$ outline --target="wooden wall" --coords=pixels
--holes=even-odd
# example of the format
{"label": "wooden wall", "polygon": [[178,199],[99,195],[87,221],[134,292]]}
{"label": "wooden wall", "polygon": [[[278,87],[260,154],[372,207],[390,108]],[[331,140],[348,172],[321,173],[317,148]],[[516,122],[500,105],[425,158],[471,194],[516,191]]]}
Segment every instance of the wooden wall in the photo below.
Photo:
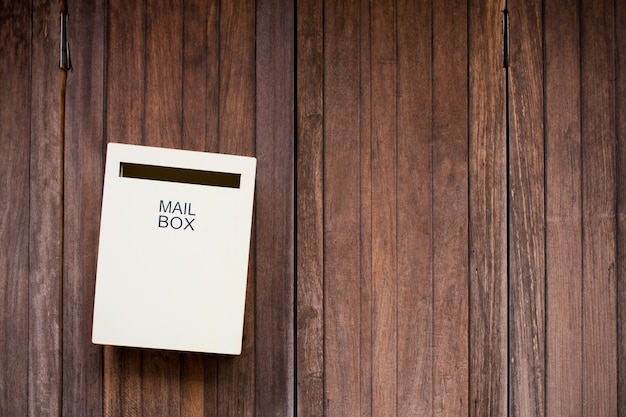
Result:
{"label": "wooden wall", "polygon": [[[49,2],[34,0],[0,5],[0,148],[5,156],[0,175],[0,416],[499,416],[626,416],[626,163],[626,2],[619,0],[489,0],[485,1],[281,0],[157,0],[146,2],[99,0]],[[105,147],[108,141],[253,155],[259,158],[243,354],[237,357],[95,346],[90,338]],[[59,10],[68,7],[72,71],[58,70]],[[504,9],[508,10],[508,34],[503,28]]]}

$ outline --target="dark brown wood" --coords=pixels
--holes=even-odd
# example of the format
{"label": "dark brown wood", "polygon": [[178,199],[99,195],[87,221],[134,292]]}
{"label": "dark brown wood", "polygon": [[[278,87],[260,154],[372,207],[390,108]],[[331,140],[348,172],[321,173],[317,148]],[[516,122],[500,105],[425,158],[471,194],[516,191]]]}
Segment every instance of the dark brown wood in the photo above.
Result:
{"label": "dark brown wood", "polygon": [[280,415],[285,416],[294,415],[294,289],[294,127],[294,2],[289,0],[261,0],[256,2],[256,118],[257,191],[255,203],[256,215],[256,307],[255,316],[257,337],[256,344],[256,416]]}
{"label": "dark brown wood", "polygon": [[613,47],[614,25],[614,1],[597,2],[583,1],[581,5],[581,74],[582,84],[581,93],[582,163],[583,241],[582,254],[583,276],[583,368],[583,415],[617,416],[617,358],[616,287],[616,221],[615,214],[616,202],[614,101],[614,60]]}
{"label": "dark brown wood", "polygon": [[576,1],[547,1],[544,10],[545,45],[545,144],[546,268],[546,365],[545,400],[547,416],[582,415],[582,258],[582,222],[581,165],[579,12]]}
{"label": "dark brown wood", "polygon": [[503,68],[501,12],[505,7],[500,0],[486,1],[471,1],[469,5],[469,167],[470,223],[469,227],[470,271],[469,331],[470,349],[469,357],[470,377],[470,417],[507,416],[507,257],[506,177],[506,135],[505,72]]}
{"label": "dark brown wood", "polygon": [[325,414],[329,416],[343,416],[352,414],[361,407],[360,396],[361,389],[360,370],[360,251],[360,183],[359,132],[360,126],[359,101],[359,3],[355,1],[326,2],[324,12],[324,177],[324,347],[325,383],[324,402]]}
{"label": "dark brown wood", "polygon": [[323,63],[323,4],[314,0],[297,2],[297,59],[296,70],[298,90],[296,96],[297,135],[296,172],[297,189],[296,216],[298,224],[296,242],[297,265],[296,326],[296,393],[297,415],[320,417],[324,415],[324,309],[324,284],[323,267],[324,263],[323,196]]}
{"label": "dark brown wood", "polygon": [[181,0],[158,0],[160,1],[146,3],[145,66],[145,80],[144,101],[145,111],[144,134],[140,143],[152,146],[161,146],[173,148],[182,148],[182,56],[183,46],[182,13]]}
{"label": "dark brown wood", "polygon": [[371,3],[371,54],[370,58],[371,78],[371,160],[361,163],[371,163],[372,175],[371,191],[372,275],[372,320],[371,324],[372,364],[372,416],[387,416],[396,415],[397,368],[397,247],[396,220],[397,216],[396,177],[397,138],[396,127],[396,81],[395,6],[388,2],[376,1]]}
{"label": "dark brown wood", "polygon": [[433,74],[432,13],[431,2],[416,2],[410,1],[398,1],[397,10],[397,182],[397,263],[398,283],[397,306],[398,312],[397,415],[431,415],[433,408],[433,231],[432,139],[433,105],[432,78]]}
{"label": "dark brown wood", "polygon": [[543,80],[542,1],[510,1],[507,5],[509,10],[511,34],[508,64],[508,123],[509,129],[508,148],[508,179],[509,279],[508,301],[509,327],[509,416],[545,416],[545,329],[544,316],[545,306],[544,171]]}
{"label": "dark brown wood", "polygon": [[373,413],[373,349],[372,339],[373,307],[373,278],[372,199],[373,180],[372,173],[372,106],[372,76],[371,57],[372,53],[371,42],[371,1],[361,0],[358,6],[359,12],[359,50],[360,66],[359,71],[360,81],[359,108],[360,116],[359,125],[360,147],[359,152],[360,164],[359,177],[360,195],[360,240],[359,244],[360,256],[360,267],[359,271],[361,283],[360,290],[359,322],[360,366],[360,416],[365,417],[371,417]]}
{"label": "dark brown wood", "polygon": [[106,140],[110,142],[133,143],[140,143],[142,138],[144,114],[145,62],[145,56],[143,52],[145,48],[145,10],[143,2],[127,2],[112,0],[107,2],[106,55],[106,114]]}
{"label": "dark brown wood", "polygon": [[65,109],[64,203],[63,242],[64,274],[63,289],[63,398],[72,400],[63,402],[63,416],[102,416],[103,396],[102,374],[103,358],[102,347],[91,344],[91,331],[98,237],[104,164],[104,129],[103,124],[104,94],[104,4],[100,1],[70,3],[68,13],[71,17],[71,45],[73,69],[68,73]]}
{"label": "dark brown wood", "polygon": [[617,214],[617,320],[618,327],[617,340],[617,355],[618,359],[617,374],[617,410],[620,417],[626,416],[626,281],[623,277],[626,277],[626,2],[615,2],[615,40],[616,66],[615,111],[617,150],[616,159],[617,169],[616,174]]}
{"label": "dark brown wood", "polygon": [[432,172],[433,202],[432,212],[433,278],[433,334],[432,338],[433,350],[432,400],[434,416],[468,416],[469,350],[468,330],[469,320],[469,257],[468,250],[469,224],[468,176],[469,172],[468,123],[468,88],[466,75],[468,66],[467,49],[460,45],[467,45],[468,12],[466,2],[453,0],[433,3],[433,141]]}
{"label": "dark brown wood", "polygon": [[58,69],[59,63],[58,49],[59,31],[51,28],[59,28],[59,11],[57,4],[44,1],[34,1],[32,7],[33,17],[31,54],[31,111],[30,150],[30,212],[28,225],[29,243],[28,255],[29,265],[28,291],[29,295],[28,328],[29,339],[28,350],[29,359],[28,374],[23,377],[28,379],[28,415],[45,416],[57,416],[61,413],[62,389],[61,351],[62,347],[62,274],[63,210],[62,206],[63,186],[63,133],[65,81],[65,73]]}
{"label": "dark brown wood", "polygon": [[0,25],[0,90],[4,92],[0,96],[0,148],[5,156],[0,168],[0,245],[2,252],[0,259],[0,415],[26,416],[28,409],[28,367],[29,325],[28,321],[29,299],[29,236],[28,229],[30,212],[29,205],[29,164],[31,133],[31,110],[30,87],[32,9],[30,3],[1,2],[0,13],[3,21]]}

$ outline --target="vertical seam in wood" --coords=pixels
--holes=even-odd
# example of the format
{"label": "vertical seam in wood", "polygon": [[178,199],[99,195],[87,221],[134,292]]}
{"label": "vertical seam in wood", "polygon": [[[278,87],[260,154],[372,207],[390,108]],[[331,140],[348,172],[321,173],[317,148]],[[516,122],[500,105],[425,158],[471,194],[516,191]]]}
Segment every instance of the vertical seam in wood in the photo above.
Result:
{"label": "vertical seam in wood", "polygon": [[[29,75],[28,79],[29,97],[28,103],[29,119],[29,131],[28,171],[28,239],[26,239],[26,253],[28,257],[26,264],[27,275],[26,279],[27,301],[30,302],[31,282],[30,278],[31,274],[31,264],[30,260],[31,246],[31,208],[32,204],[31,200],[32,166],[32,147],[33,125],[33,111],[32,107],[33,99],[33,69],[34,20],[35,18],[34,7],[31,0],[30,5],[30,30],[28,67]],[[27,373],[26,378],[29,379],[31,374],[30,347],[31,332],[30,329],[30,307],[26,307],[26,339],[27,343],[26,366]],[[30,389],[31,384],[27,381],[25,384],[26,403],[25,408],[27,414],[29,409]]]}
{"label": "vertical seam in wood", "polygon": [[63,405],[63,375],[64,341],[63,320],[64,316],[63,311],[63,292],[64,270],[64,207],[65,203],[64,192],[64,158],[65,136],[65,106],[67,73],[61,70],[60,113],[60,145],[59,154],[60,160],[59,175],[60,211],[58,220],[59,232],[59,272],[58,283],[59,287],[58,292],[58,318],[59,322],[58,329],[59,369],[58,404],[59,416],[61,416]]}
{"label": "vertical seam in wood", "polygon": [[[503,301],[506,308],[506,366],[505,370],[506,376],[506,406],[509,416],[514,409],[511,400],[511,388],[510,384],[511,376],[511,318],[512,320],[510,300],[511,288],[511,222],[511,216],[510,212],[511,208],[510,198],[511,188],[510,161],[510,72],[510,57],[505,55],[503,58],[506,63],[504,70],[505,108],[505,165],[506,187],[505,209],[506,223],[506,252],[507,256],[506,265],[506,300]],[[506,44],[509,40],[511,36],[509,18],[507,18],[508,10],[508,0],[504,0],[504,12],[505,18],[503,22],[504,27],[502,32],[503,36],[504,50],[506,54],[510,54]]]}
{"label": "vertical seam in wood", "polygon": [[[60,109],[59,126],[60,132],[59,161],[59,187],[60,199],[58,224],[59,230],[59,256],[58,299],[57,303],[59,324],[58,327],[58,358],[59,386],[57,387],[58,393],[57,399],[58,403],[57,409],[59,417],[63,414],[64,362],[64,320],[63,299],[64,289],[63,285],[64,279],[64,214],[65,204],[64,173],[65,125],[66,94],[68,71],[60,70]],[[67,6],[65,0],[60,0],[60,12],[67,14]]]}
{"label": "vertical seam in wood", "polygon": [[[372,83],[371,38],[372,19],[371,6],[371,0],[366,1],[368,9],[368,29],[370,32],[368,38],[369,43],[368,62],[369,67],[368,76],[368,80],[370,84],[368,88],[370,100],[369,123],[370,128],[369,135],[369,166],[369,192],[370,200],[372,197],[372,163],[373,136],[371,131],[372,121],[371,98]],[[372,370],[374,362],[374,337],[372,328],[374,312],[373,275],[373,270],[368,269],[370,276],[366,278],[371,279],[369,297],[369,310],[370,316],[368,320],[370,327],[369,365],[370,375],[370,402],[369,407],[370,415],[373,415],[374,394],[374,379],[372,374]],[[363,17],[362,14],[363,9],[362,2],[359,2],[359,17],[358,21],[359,27],[358,63],[359,67],[359,89],[361,88],[363,69],[362,71],[363,62],[361,42],[362,26]],[[373,239],[373,211],[370,207],[369,214],[370,242],[369,249],[373,252],[373,245],[371,242]],[[362,95],[359,93],[359,127],[362,135],[362,125],[363,114]],[[360,353],[359,358],[359,396],[362,395],[362,356]],[[360,242],[359,261],[361,264],[363,256],[361,239],[363,239],[362,227],[363,223],[361,217],[359,223],[360,230],[359,237]],[[363,348],[362,327],[362,318],[359,313],[359,346],[360,352]],[[362,153],[360,150],[359,155],[359,170],[360,184],[364,180],[361,176],[362,168]],[[362,294],[359,298],[359,312],[363,312],[362,305]],[[370,262],[372,262],[373,253],[369,253]],[[360,192],[359,201],[362,196],[362,187],[360,187]],[[362,210],[359,208],[359,216],[362,216]]]}
{"label": "vertical seam in wood", "polygon": [[321,13],[322,24],[321,37],[322,56],[321,69],[321,90],[322,94],[321,101],[321,150],[321,158],[320,169],[322,194],[321,197],[321,209],[322,259],[321,266],[322,280],[321,284],[322,300],[322,359],[322,363],[321,367],[322,375],[322,412],[324,417],[327,415],[326,400],[327,385],[326,370],[327,363],[326,358],[327,322],[326,317],[327,313],[326,280],[326,199],[326,119],[325,107],[326,99],[326,31],[326,2],[322,0]]}
{"label": "vertical seam in wood", "polygon": [[466,38],[465,47],[467,52],[466,75],[467,106],[466,111],[467,153],[467,196],[467,225],[468,229],[467,234],[467,289],[467,312],[468,316],[467,321],[467,360],[467,411],[466,416],[471,417],[472,391],[472,362],[471,358],[472,352],[472,339],[471,334],[472,320],[472,292],[471,288],[472,276],[472,215],[471,192],[472,188],[471,177],[472,159],[471,155],[472,151],[471,140],[471,93],[470,72],[471,58],[470,54],[471,4],[470,0],[466,0]]}
{"label": "vertical seam in wood", "polygon": [[398,46],[399,42],[398,37],[398,3],[397,0],[394,3],[393,33],[394,31],[394,84],[395,88],[394,95],[394,107],[395,105],[394,120],[395,148],[395,173],[394,177],[395,197],[395,220],[394,224],[395,232],[395,250],[394,254],[395,266],[395,285],[394,289],[395,319],[395,395],[395,410],[397,416],[399,402],[398,399],[398,381],[399,345],[398,306],[398,287],[399,283],[398,252],[398,215],[399,211],[398,202],[398,168],[399,164],[398,149],[398,104],[399,100],[398,87],[398,69],[399,65]]}
{"label": "vertical seam in wood", "polygon": [[298,362],[299,358],[298,327],[298,291],[299,287],[298,260],[298,220],[299,216],[298,163],[298,154],[300,140],[299,129],[299,113],[300,107],[298,101],[298,75],[297,71],[298,51],[298,38],[297,34],[298,22],[298,13],[297,0],[293,0],[293,18],[292,22],[293,28],[293,67],[292,71],[294,75],[292,96],[294,105],[292,118],[293,122],[294,133],[293,140],[293,198],[292,202],[293,212],[293,230],[292,235],[293,257],[293,279],[292,296],[293,300],[292,309],[293,354],[293,379],[291,388],[293,391],[292,416],[297,417],[298,403]]}
{"label": "vertical seam in wood", "polygon": [[618,417],[623,415],[620,405],[623,401],[620,396],[622,390],[619,372],[622,366],[623,348],[620,341],[624,337],[621,330],[623,323],[620,326],[620,320],[622,308],[621,302],[622,296],[619,274],[621,269],[620,248],[620,207],[621,209],[620,198],[621,182],[619,164],[620,166],[621,147],[619,121],[620,123],[619,110],[619,101],[620,101],[618,80],[619,76],[619,59],[618,36],[617,26],[619,21],[617,17],[618,9],[618,1],[613,0],[613,91],[614,99],[613,104],[615,144],[615,170],[614,174],[616,179],[615,190],[615,204],[614,211],[615,215],[614,219],[615,223],[615,264],[614,269],[616,276],[615,283],[616,305],[615,303],[616,331],[616,365],[617,369],[616,390]]}
{"label": "vertical seam in wood", "polygon": [[584,293],[585,261],[584,253],[585,239],[584,211],[585,207],[584,182],[585,177],[584,166],[584,139],[583,135],[584,121],[582,116],[582,112],[584,103],[583,92],[583,74],[582,70],[583,48],[583,39],[584,35],[583,31],[582,0],[577,0],[579,36],[578,42],[579,88],[579,122],[580,142],[579,153],[579,168],[580,176],[579,180],[580,200],[580,225],[581,235],[580,256],[581,262],[580,291],[581,321],[580,325],[581,329],[580,334],[581,358],[581,380],[579,383],[579,389],[581,397],[580,406],[580,416],[584,415],[584,410],[585,394],[583,388],[583,381],[585,377],[584,359],[585,355],[584,332],[584,318],[585,314]]}
{"label": "vertical seam in wood", "polygon": [[614,195],[614,248],[615,254],[614,258],[615,288],[615,307],[616,363],[617,370],[615,383],[616,399],[617,403],[616,406],[618,417],[622,414],[620,408],[620,379],[619,372],[621,363],[620,356],[621,351],[620,344],[620,295],[619,274],[620,268],[619,247],[620,225],[619,218],[620,200],[619,193],[621,180],[619,174],[619,165],[620,153],[618,104],[619,98],[617,81],[619,72],[618,67],[617,26],[618,22],[617,15],[617,0],[613,0],[613,40],[612,44],[613,60],[613,71],[611,79],[613,83],[612,89],[613,97],[612,103],[614,139],[614,152],[615,156],[614,161],[615,190]]}
{"label": "vertical seam in wood", "polygon": [[435,362],[434,358],[435,324],[435,300],[434,277],[435,262],[434,253],[434,211],[435,206],[434,189],[434,123],[433,110],[435,105],[434,90],[434,68],[435,64],[434,59],[435,52],[434,37],[434,3],[436,2],[431,0],[430,9],[430,77],[430,130],[429,147],[430,153],[429,158],[430,180],[430,249],[429,257],[430,261],[429,281],[430,295],[430,344],[429,348],[430,364],[430,383],[431,407],[430,414],[434,417],[435,413],[435,404],[434,400],[435,390]]}
{"label": "vertical seam in wood", "polygon": [[542,116],[543,130],[542,134],[543,146],[543,237],[543,273],[544,277],[543,288],[543,347],[543,378],[542,382],[543,386],[543,416],[547,417],[548,409],[547,401],[548,391],[548,308],[548,258],[547,254],[548,244],[547,222],[548,210],[548,200],[547,196],[548,182],[547,134],[546,77],[546,32],[545,25],[546,21],[545,4],[545,0],[541,1],[541,26],[542,54],[542,97],[543,109]]}

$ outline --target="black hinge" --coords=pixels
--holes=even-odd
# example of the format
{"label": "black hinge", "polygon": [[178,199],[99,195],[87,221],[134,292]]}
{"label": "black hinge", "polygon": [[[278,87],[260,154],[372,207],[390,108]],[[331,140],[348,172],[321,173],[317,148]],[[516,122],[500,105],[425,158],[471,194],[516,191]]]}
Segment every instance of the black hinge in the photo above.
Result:
{"label": "black hinge", "polygon": [[67,71],[71,69],[70,52],[69,43],[67,37],[67,24],[68,16],[66,12],[61,12],[60,15],[60,63],[59,65],[62,70]]}
{"label": "black hinge", "polygon": [[505,8],[502,12],[502,44],[503,64],[503,68],[509,68],[509,11]]}

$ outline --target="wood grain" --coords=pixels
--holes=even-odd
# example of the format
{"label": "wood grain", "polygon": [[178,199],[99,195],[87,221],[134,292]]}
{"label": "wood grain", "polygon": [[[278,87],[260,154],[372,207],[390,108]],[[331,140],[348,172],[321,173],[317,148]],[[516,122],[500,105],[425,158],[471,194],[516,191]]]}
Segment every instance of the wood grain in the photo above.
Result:
{"label": "wood grain", "polygon": [[67,84],[65,124],[64,189],[63,255],[64,260],[63,301],[63,397],[73,401],[63,401],[63,416],[101,416],[103,412],[103,348],[91,343],[92,312],[95,282],[96,262],[104,164],[103,146],[104,142],[104,5],[101,1],[70,3],[68,13],[71,18],[71,45],[73,69],[68,74]]}
{"label": "wood grain", "polygon": [[140,143],[142,139],[144,114],[145,62],[145,56],[142,52],[145,48],[145,10],[143,2],[127,2],[112,0],[107,2],[106,61],[106,107],[105,120],[107,141],[122,143]]}
{"label": "wood grain", "polygon": [[617,408],[619,417],[625,415],[626,405],[626,282],[624,278],[626,274],[626,98],[626,4],[622,2],[615,2],[615,19],[616,70],[615,105],[615,113],[617,148],[616,160],[617,228],[617,321],[618,328],[617,339],[617,356],[618,360],[617,373]]}
{"label": "wood grain", "polygon": [[432,145],[433,141],[433,72],[432,7],[430,2],[399,1],[397,7],[397,219],[397,262],[398,284],[397,306],[398,312],[397,415],[431,415],[434,409],[433,398],[433,225]]}
{"label": "wood grain", "polygon": [[509,92],[508,103],[509,132],[508,147],[508,179],[509,277],[509,393],[510,399],[509,416],[545,416],[545,393],[544,389],[545,371],[545,292],[544,185],[543,64],[542,25],[542,3],[538,1],[508,1],[511,34],[510,47],[508,88]]}
{"label": "wood grain", "polygon": [[59,11],[57,4],[36,0],[33,4],[31,91],[31,119],[30,142],[30,201],[28,258],[29,262],[29,281],[28,285],[29,299],[28,324],[29,343],[28,386],[28,413],[34,416],[56,416],[61,413],[62,371],[61,353],[62,345],[62,275],[63,209],[62,205],[63,189],[63,133],[65,82],[65,74],[58,69],[58,53],[59,31],[51,29],[59,26]]}
{"label": "wood grain", "polygon": [[579,16],[579,10],[575,1],[553,1],[545,4],[544,18],[545,36],[545,144],[546,266],[546,375],[545,400],[547,416],[581,415],[583,398],[582,390],[582,235],[581,146]]}
{"label": "wood grain", "polygon": [[297,184],[296,209],[297,229],[296,234],[297,276],[296,311],[296,393],[297,415],[320,417],[324,415],[324,283],[323,268],[324,262],[323,185],[323,49],[323,5],[319,2],[306,0],[297,3],[297,56],[296,73],[298,90],[296,96],[296,125],[297,129],[296,146],[296,180]]}
{"label": "wood grain", "polygon": [[294,394],[294,254],[294,109],[294,2],[287,0],[261,0],[256,2],[256,151],[257,158],[256,239],[256,333],[264,336],[256,339],[256,379],[256,416],[273,415],[288,416],[294,414],[295,401]]}
{"label": "wood grain", "polygon": [[581,74],[582,83],[581,94],[582,159],[583,243],[582,254],[583,276],[583,376],[583,415],[617,416],[617,408],[616,269],[616,237],[615,206],[616,202],[614,102],[614,57],[613,53],[614,17],[613,2],[596,2],[582,1],[581,6]]}
{"label": "wood grain", "polygon": [[371,78],[371,99],[373,104],[371,108],[371,160],[361,163],[371,163],[372,175],[371,195],[372,277],[372,331],[371,335],[372,353],[372,416],[385,416],[396,415],[397,368],[397,239],[396,228],[397,224],[396,165],[397,152],[396,137],[396,67],[395,20],[396,13],[394,5],[383,1],[373,1],[371,5],[370,29],[371,33],[371,54],[370,58]]}
{"label": "wood grain", "polygon": [[372,337],[373,333],[373,239],[372,230],[373,226],[372,205],[373,176],[374,172],[372,168],[372,108],[376,105],[372,101],[372,66],[370,65],[372,53],[371,43],[372,33],[371,2],[363,0],[358,4],[359,16],[358,28],[359,32],[359,69],[358,73],[360,78],[359,109],[360,116],[359,125],[359,152],[360,220],[360,240],[359,244],[360,258],[360,274],[359,339],[360,350],[359,355],[360,415],[364,417],[371,417],[373,413],[374,384],[372,383],[374,366]]}
{"label": "wood grain", "polygon": [[469,324],[470,356],[470,416],[507,416],[507,274],[506,155],[505,72],[503,68],[501,14],[504,8],[502,2],[496,0],[487,2],[469,2],[469,131],[470,257],[470,320]]}
{"label": "wood grain", "polygon": [[325,414],[329,416],[342,416],[349,415],[360,409],[361,382],[360,377],[360,254],[360,182],[359,133],[360,125],[359,102],[360,98],[359,81],[359,3],[355,1],[326,2],[324,13],[324,180],[324,337],[325,381],[324,403]]}
{"label": "wood grain", "polygon": [[32,10],[30,4],[2,2],[0,12],[3,22],[0,28],[0,87],[3,93],[0,97],[0,148],[6,157],[0,165],[0,245],[2,251],[0,258],[0,415],[28,415],[28,358],[29,336],[28,327],[29,291],[29,237],[28,228],[30,212],[29,203],[29,169],[31,121],[30,79]]}
{"label": "wood grain", "polygon": [[433,271],[433,400],[433,416],[468,416],[469,350],[468,330],[469,320],[469,259],[468,248],[469,224],[468,177],[469,173],[468,122],[468,95],[467,72],[468,65],[467,42],[468,13],[466,4],[460,1],[433,2],[433,132],[432,181],[433,205],[432,209]]}

